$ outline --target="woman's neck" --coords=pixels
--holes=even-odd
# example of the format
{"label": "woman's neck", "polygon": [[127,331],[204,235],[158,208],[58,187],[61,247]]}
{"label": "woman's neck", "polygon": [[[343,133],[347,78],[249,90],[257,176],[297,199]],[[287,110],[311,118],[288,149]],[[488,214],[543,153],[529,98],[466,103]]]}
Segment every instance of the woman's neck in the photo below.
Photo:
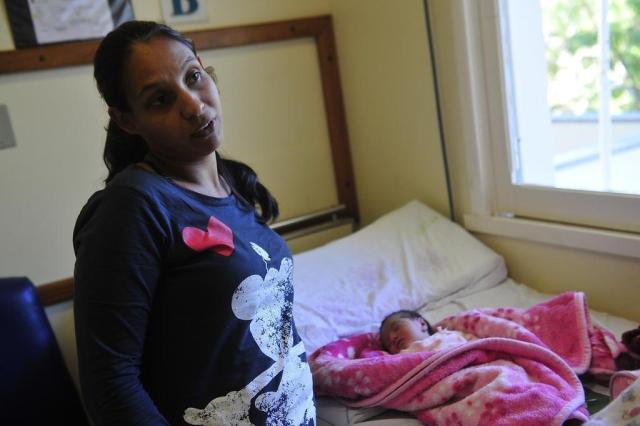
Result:
{"label": "woman's neck", "polygon": [[171,179],[177,184],[186,188],[206,195],[220,198],[230,195],[230,189],[228,185],[220,175],[217,166],[215,153],[200,161],[196,162],[183,162],[161,158],[152,154],[147,154],[144,159],[156,172]]}

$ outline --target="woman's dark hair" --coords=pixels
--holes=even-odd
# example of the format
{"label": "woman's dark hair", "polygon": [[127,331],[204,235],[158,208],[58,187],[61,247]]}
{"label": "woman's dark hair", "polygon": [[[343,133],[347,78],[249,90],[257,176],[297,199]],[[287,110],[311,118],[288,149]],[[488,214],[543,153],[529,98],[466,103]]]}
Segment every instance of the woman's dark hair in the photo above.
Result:
{"label": "woman's dark hair", "polygon": [[[406,319],[417,320],[422,319],[427,324],[427,328],[430,335],[434,334],[431,324],[421,315],[417,312],[412,310],[398,310],[386,316],[382,321],[379,329],[379,333],[381,336],[385,322],[393,318],[402,319]],[[384,350],[388,350],[386,343],[381,340],[381,344]]]}
{"label": "woman's dark hair", "polygon": [[[155,37],[161,36],[182,43],[197,55],[193,42],[168,26],[150,21],[129,21],[121,25],[107,35],[99,45],[94,60],[94,76],[99,91],[108,106],[123,111],[129,111],[124,88],[124,70],[135,43],[145,42]],[[259,207],[258,219],[264,223],[277,218],[279,211],[277,202],[265,186],[260,183],[255,172],[248,166],[240,162],[222,158],[216,151],[216,160],[219,173],[230,187],[233,194],[245,204],[253,208]],[[117,174],[131,164],[143,161],[147,152],[146,142],[139,136],[130,134],[120,128],[111,118],[106,130],[107,134],[103,156],[108,173],[105,183],[109,183]]]}

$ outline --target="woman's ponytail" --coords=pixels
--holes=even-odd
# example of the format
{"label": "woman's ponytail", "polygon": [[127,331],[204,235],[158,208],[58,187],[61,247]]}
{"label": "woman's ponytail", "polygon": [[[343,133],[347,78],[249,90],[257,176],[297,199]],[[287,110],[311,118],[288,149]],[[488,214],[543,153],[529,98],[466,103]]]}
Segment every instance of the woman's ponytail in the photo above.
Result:
{"label": "woman's ponytail", "polygon": [[147,147],[145,142],[140,136],[127,133],[116,124],[114,120],[110,119],[107,129],[107,134],[103,156],[104,162],[108,170],[108,174],[105,183],[109,183],[114,177],[118,173],[130,165],[142,161],[147,153]]}
{"label": "woman's ponytail", "polygon": [[257,175],[253,169],[244,163],[228,159],[224,159],[216,151],[218,173],[227,181],[234,195],[250,207],[254,208],[259,207],[259,213],[256,215],[261,222],[266,223],[276,219],[279,214],[279,209],[277,201],[268,190],[258,179]]}

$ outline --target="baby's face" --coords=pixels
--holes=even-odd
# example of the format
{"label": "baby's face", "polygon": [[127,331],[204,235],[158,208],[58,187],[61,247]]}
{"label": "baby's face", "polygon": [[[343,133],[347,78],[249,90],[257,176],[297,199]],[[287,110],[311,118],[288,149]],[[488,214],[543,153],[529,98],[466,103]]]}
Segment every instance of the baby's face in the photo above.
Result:
{"label": "baby's face", "polygon": [[386,320],[381,331],[380,338],[383,344],[391,354],[395,354],[406,348],[414,341],[423,339],[429,336],[427,323],[422,319],[415,319],[391,317]]}

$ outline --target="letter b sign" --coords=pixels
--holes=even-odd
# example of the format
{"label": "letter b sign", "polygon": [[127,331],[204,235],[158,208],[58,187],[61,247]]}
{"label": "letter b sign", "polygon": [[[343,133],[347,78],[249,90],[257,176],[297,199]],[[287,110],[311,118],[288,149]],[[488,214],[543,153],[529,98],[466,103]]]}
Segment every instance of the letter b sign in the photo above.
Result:
{"label": "letter b sign", "polygon": [[164,18],[167,24],[177,24],[189,22],[208,21],[207,0],[162,0],[162,6]]}
{"label": "letter b sign", "polygon": [[173,14],[177,16],[182,15],[189,15],[197,11],[199,7],[198,0],[173,0]]}

